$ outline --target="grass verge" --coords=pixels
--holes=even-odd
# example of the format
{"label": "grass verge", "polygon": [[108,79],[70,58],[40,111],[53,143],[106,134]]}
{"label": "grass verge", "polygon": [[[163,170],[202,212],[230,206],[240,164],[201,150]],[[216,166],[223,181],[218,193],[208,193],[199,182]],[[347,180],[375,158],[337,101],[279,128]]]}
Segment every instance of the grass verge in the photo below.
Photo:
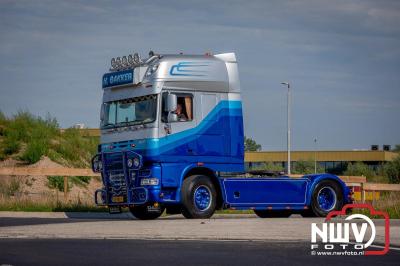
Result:
{"label": "grass verge", "polygon": [[21,196],[13,196],[9,197],[5,196],[0,196],[0,211],[13,211],[36,212],[108,212],[108,209],[103,207],[96,207],[93,203],[89,202],[82,202],[81,200],[77,199],[65,201],[59,200],[54,196],[50,195],[44,196],[39,196],[35,198],[30,197],[23,195]]}

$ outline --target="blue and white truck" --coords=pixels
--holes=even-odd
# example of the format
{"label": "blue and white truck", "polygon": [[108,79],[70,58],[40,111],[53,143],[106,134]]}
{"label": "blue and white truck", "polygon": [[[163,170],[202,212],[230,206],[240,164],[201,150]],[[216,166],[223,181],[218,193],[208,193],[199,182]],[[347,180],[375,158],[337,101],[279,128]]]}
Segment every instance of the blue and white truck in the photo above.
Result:
{"label": "blue and white truck", "polygon": [[122,207],[127,207],[136,218],[143,219],[154,219],[159,217],[166,208],[167,213],[181,213],[187,218],[210,218],[217,209],[252,209],[260,217],[287,217],[293,213],[299,213],[305,216],[326,216],[331,210],[339,210],[347,203],[351,202],[351,191],[337,176],[326,174],[307,175],[301,178],[292,178],[285,176],[269,177],[245,173],[244,154],[244,138],[241,91],[236,57],[234,53],[195,55],[161,55],[150,52],[148,59],[142,60],[137,54],[112,59],[110,72],[104,74],[102,79],[103,97],[101,111],[101,141],[97,153],[92,160],[93,171],[101,173],[103,187],[95,192],[95,201],[97,205],[110,207],[110,212],[120,212]]}

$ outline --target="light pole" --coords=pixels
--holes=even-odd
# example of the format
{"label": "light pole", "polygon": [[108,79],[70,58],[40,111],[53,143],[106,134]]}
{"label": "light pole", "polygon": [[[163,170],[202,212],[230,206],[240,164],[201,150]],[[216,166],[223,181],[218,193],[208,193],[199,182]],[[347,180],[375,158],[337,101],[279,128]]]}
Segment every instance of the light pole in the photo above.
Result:
{"label": "light pole", "polygon": [[314,150],[314,162],[315,160],[314,165],[314,172],[316,175],[317,171],[317,138],[315,138],[314,141],[315,145]]}
{"label": "light pole", "polygon": [[290,86],[289,82],[281,82],[281,84],[287,86],[287,130],[287,174],[290,175],[291,173],[291,158],[290,154],[291,146],[291,130],[290,126],[291,122],[291,111],[290,113],[291,107],[291,99]]}

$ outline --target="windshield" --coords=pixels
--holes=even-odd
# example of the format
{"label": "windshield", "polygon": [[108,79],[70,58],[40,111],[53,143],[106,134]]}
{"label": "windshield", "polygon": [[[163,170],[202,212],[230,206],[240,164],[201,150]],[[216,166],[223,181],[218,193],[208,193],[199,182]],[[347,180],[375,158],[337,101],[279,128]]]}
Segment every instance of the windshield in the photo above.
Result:
{"label": "windshield", "polygon": [[149,95],[147,96],[139,97],[110,102],[104,103],[104,118],[102,122],[102,128],[108,128],[131,125],[150,123],[156,120],[157,95]]}

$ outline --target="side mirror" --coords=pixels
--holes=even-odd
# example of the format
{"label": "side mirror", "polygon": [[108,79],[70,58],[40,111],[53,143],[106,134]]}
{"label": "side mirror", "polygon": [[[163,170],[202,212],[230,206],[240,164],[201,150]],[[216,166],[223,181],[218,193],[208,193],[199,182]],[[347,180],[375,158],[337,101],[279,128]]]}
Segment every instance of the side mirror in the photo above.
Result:
{"label": "side mirror", "polygon": [[172,122],[176,122],[178,121],[178,117],[177,114],[176,114],[172,112],[171,111],[168,115],[168,119],[167,117],[169,123]]}
{"label": "side mirror", "polygon": [[176,110],[177,106],[177,96],[174,94],[168,94],[167,97],[167,101],[166,106],[167,110],[165,111],[169,112],[172,112]]}

